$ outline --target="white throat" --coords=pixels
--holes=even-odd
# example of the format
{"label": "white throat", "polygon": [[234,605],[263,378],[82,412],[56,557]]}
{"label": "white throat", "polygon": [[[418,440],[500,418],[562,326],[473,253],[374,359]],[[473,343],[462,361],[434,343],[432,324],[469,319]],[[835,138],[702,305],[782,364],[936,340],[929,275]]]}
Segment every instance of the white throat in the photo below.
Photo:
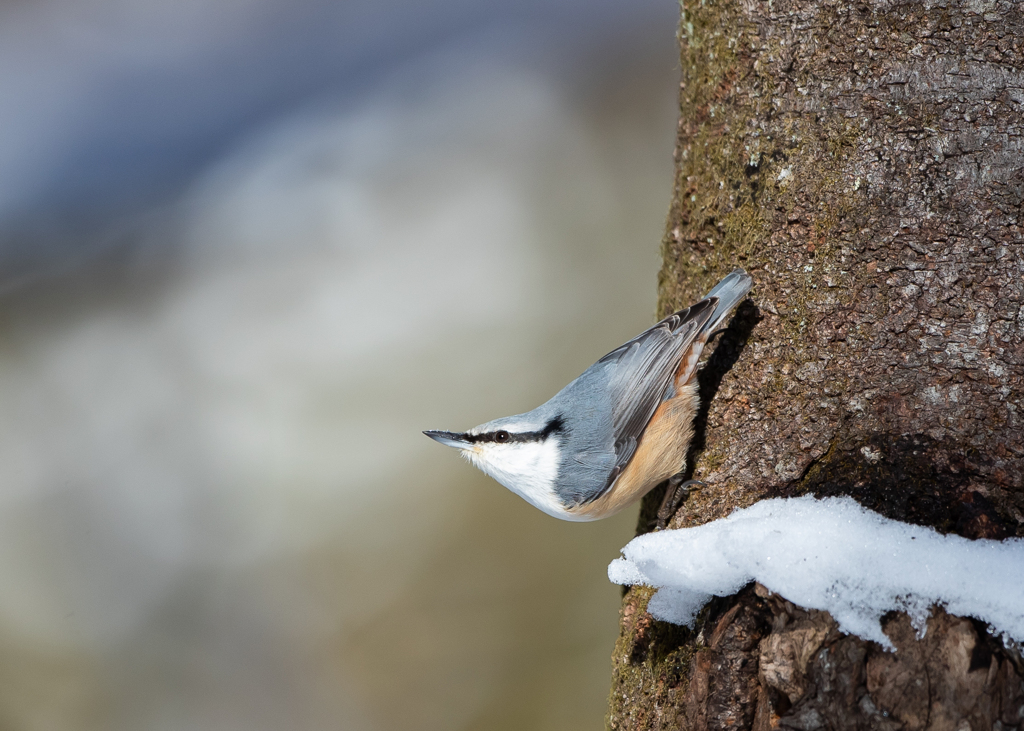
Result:
{"label": "white throat", "polygon": [[541,441],[501,443],[479,443],[461,453],[474,465],[539,509],[555,517],[565,518],[566,512],[554,489],[557,476],[560,451],[558,437],[553,435]]}

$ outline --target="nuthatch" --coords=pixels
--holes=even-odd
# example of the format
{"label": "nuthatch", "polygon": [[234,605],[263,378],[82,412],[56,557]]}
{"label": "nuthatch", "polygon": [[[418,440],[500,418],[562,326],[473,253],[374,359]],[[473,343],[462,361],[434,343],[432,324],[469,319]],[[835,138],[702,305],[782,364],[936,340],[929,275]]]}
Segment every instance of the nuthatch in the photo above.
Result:
{"label": "nuthatch", "polygon": [[752,278],[742,269],[734,269],[701,301],[668,317],[620,347],[608,353],[546,403],[527,413],[493,420],[462,433],[424,431],[428,437],[459,450],[470,462],[547,514],[569,521],[590,521],[613,515],[667,479],[673,491],[680,486],[699,402],[696,369],[704,347],[751,288]]}

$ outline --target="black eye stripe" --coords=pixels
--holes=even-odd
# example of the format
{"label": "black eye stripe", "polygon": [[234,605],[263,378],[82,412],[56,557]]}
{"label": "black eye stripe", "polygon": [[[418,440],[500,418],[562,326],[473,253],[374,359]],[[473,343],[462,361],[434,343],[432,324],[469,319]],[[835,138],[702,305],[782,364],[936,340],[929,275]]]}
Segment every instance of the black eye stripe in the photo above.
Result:
{"label": "black eye stripe", "polygon": [[474,435],[468,434],[464,435],[466,440],[472,443],[501,443],[506,444],[511,443],[542,442],[555,433],[563,433],[565,428],[563,419],[559,416],[550,420],[543,430],[528,432],[515,433],[502,430]]}

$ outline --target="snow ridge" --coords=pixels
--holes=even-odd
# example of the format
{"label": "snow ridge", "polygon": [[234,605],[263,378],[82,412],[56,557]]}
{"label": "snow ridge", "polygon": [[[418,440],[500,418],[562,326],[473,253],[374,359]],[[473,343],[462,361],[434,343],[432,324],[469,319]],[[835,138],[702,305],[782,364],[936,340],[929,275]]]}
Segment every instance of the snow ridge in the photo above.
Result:
{"label": "snow ridge", "polygon": [[727,518],[693,528],[657,532],[635,538],[622,549],[623,557],[609,564],[609,579],[617,584],[643,584],[660,588],[647,609],[657,619],[691,626],[696,614],[712,595],[727,596],[753,580],[801,607],[829,611],[843,631],[894,649],[881,627],[880,616],[891,610],[905,611],[922,637],[932,605],[942,605],[950,614],[975,617],[1012,640],[1024,642],[1024,540],[971,540],[884,518],[847,498],[819,499],[808,497],[767,500],[733,513]]}

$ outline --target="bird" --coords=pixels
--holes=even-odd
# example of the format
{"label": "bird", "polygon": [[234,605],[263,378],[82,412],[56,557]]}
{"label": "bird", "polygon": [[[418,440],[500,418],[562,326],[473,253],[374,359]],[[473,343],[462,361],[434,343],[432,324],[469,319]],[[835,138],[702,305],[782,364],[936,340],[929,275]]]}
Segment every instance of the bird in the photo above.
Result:
{"label": "bird", "polygon": [[[683,482],[687,454],[694,432],[693,422],[699,407],[697,366],[705,346],[751,289],[753,279],[739,267],[727,275],[700,301],[667,317],[598,360],[548,401],[531,411],[490,421],[463,432],[429,430],[422,433],[442,444],[458,449],[471,463],[545,513],[567,521],[594,521],[617,513],[666,480],[670,483],[665,502],[697,481]],[[660,528],[676,508],[663,504],[658,516]]]}

